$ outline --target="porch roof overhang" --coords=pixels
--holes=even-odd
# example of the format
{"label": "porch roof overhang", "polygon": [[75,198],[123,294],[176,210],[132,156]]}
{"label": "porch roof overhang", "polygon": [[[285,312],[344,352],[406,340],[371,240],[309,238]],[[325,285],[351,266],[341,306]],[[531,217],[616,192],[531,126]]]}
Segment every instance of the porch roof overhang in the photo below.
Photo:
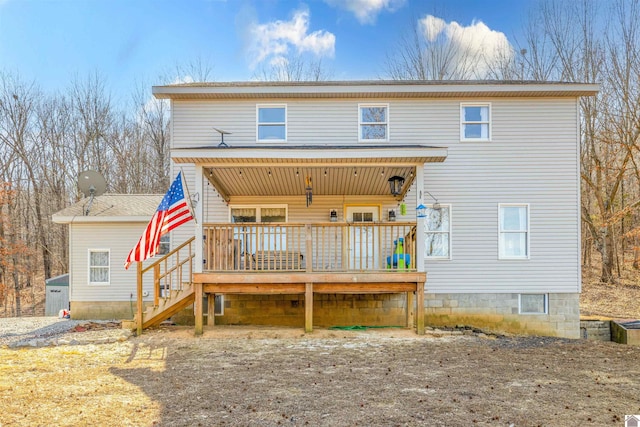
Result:
{"label": "porch roof overhang", "polygon": [[442,162],[447,158],[447,148],[417,145],[371,146],[291,146],[258,146],[224,147],[216,146],[172,149],[172,159],[177,163],[189,163],[203,166],[203,174],[226,201],[235,196],[303,196],[306,192],[306,178],[310,176],[314,195],[362,195],[391,196],[388,181],[391,176],[399,176],[405,179],[401,194],[395,197],[402,199],[414,181],[416,168],[423,168],[425,163]]}

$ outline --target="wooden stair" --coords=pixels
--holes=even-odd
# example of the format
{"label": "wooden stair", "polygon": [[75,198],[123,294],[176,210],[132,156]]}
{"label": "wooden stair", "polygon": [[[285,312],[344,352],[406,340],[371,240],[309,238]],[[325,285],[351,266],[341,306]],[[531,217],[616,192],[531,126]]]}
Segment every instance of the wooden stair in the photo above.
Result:
{"label": "wooden stair", "polygon": [[194,303],[195,295],[194,286],[191,284],[183,284],[183,290],[171,290],[169,295],[165,298],[160,298],[158,306],[148,307],[142,316],[142,328],[145,329],[159,324],[177,313],[189,305]]}

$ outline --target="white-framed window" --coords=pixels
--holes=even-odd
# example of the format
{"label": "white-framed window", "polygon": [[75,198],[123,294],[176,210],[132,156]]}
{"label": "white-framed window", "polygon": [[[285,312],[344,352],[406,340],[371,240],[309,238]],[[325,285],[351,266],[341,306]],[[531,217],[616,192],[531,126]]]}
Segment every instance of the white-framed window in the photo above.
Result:
{"label": "white-framed window", "polygon": [[160,239],[159,247],[156,256],[160,256],[168,254],[170,251],[170,235],[171,234],[167,233],[163,235],[162,235]]}
{"label": "white-framed window", "polygon": [[[238,233],[237,240],[242,241],[244,249],[253,253],[257,250],[287,250],[287,228],[282,226],[260,227],[259,232],[257,227],[248,225],[243,231],[239,229]],[[288,214],[287,205],[230,205],[230,222],[235,224],[240,223],[286,223]],[[256,239],[252,239],[251,236],[256,236]]]}
{"label": "white-framed window", "polygon": [[437,207],[430,205],[426,207],[425,228],[425,258],[430,259],[451,259],[451,205],[441,205]]}
{"label": "white-framed window", "polygon": [[[224,294],[216,294],[214,298],[214,315],[216,316],[220,316],[224,315]],[[206,314],[209,315],[208,308],[208,300],[207,302],[208,297],[204,295],[203,300],[203,306],[205,309]]]}
{"label": "white-framed window", "polygon": [[110,249],[88,249],[88,281],[90,285],[110,285]]}
{"label": "white-framed window", "polygon": [[258,104],[256,107],[256,132],[258,141],[267,142],[282,142],[287,140],[287,106],[284,104]]}
{"label": "white-framed window", "polygon": [[519,314],[548,314],[548,294],[519,294]]}
{"label": "white-framed window", "polygon": [[359,141],[362,142],[372,141],[379,142],[384,142],[389,140],[389,131],[388,127],[389,123],[389,104],[358,104],[359,112]]}
{"label": "white-framed window", "polygon": [[529,204],[498,204],[499,216],[499,259],[529,259],[529,243],[530,239],[529,224]]}
{"label": "white-framed window", "polygon": [[461,141],[491,141],[491,103],[462,103],[460,106],[460,137]]}

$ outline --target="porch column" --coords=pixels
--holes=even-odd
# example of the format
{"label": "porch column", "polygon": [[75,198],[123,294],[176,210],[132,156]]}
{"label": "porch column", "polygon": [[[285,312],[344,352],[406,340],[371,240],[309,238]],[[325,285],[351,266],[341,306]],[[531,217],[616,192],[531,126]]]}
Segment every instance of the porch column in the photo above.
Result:
{"label": "porch column", "polygon": [[[425,272],[425,235],[424,231],[425,227],[425,218],[420,218],[416,217],[416,224],[417,228],[416,233],[416,264],[418,272]],[[424,283],[416,283],[416,296],[415,300],[416,308],[416,332],[420,335],[424,334]],[[424,164],[416,165],[416,191],[417,195],[415,208],[424,203]]]}
{"label": "porch column", "polygon": [[199,201],[195,207],[195,233],[194,252],[195,250],[194,259],[194,273],[201,273],[203,270],[203,226],[202,222],[204,217],[203,214],[204,205],[203,184],[203,169],[202,165],[196,164],[195,167],[195,193],[199,195]]}
{"label": "porch column", "polygon": [[[424,232],[425,222],[425,218],[420,218],[416,217],[417,230],[416,231],[416,266],[418,272],[425,272],[425,265],[424,261],[425,257],[425,236]],[[415,184],[416,183],[416,205],[413,211],[417,213],[416,209],[419,205],[424,204],[424,164],[416,166]]]}

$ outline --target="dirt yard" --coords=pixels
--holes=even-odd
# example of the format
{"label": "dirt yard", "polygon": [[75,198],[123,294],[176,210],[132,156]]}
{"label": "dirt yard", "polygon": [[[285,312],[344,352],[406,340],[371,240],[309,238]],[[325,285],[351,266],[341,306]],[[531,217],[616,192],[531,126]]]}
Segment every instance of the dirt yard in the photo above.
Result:
{"label": "dirt yard", "polygon": [[499,337],[463,331],[417,337],[413,331],[397,329],[358,331],[319,330],[307,336],[298,329],[243,327],[209,328],[201,338],[194,338],[191,328],[172,327],[146,332],[143,336],[118,343],[16,349],[0,348],[0,426],[72,425],[77,426],[186,426],[239,425],[244,426],[311,425],[342,426],[445,425],[449,426],[490,425],[514,426],[624,425],[624,414],[640,414],[640,348],[616,344],[534,337],[524,338]]}

